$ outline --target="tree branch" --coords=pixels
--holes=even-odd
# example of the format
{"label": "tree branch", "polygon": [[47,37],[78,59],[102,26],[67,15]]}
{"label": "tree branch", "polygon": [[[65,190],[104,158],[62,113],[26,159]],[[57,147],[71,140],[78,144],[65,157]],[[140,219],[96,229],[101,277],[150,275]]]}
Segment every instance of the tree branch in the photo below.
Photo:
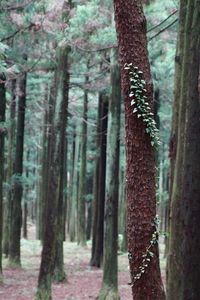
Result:
{"label": "tree branch", "polygon": [[5,7],[1,5],[1,7],[0,5],[1,10],[6,11],[10,11],[23,9],[27,6],[31,4],[33,2],[32,0],[30,1],[29,2],[16,5],[10,6]]}
{"label": "tree branch", "polygon": [[158,24],[150,28],[147,32],[148,33],[160,26],[164,23],[175,14],[179,11],[177,9],[166,18]]}
{"label": "tree branch", "polygon": [[4,42],[9,40],[15,37],[16,34],[17,36],[17,34],[26,30],[30,30],[31,28],[35,26],[36,25],[32,23],[30,24],[26,27],[22,28],[20,28],[8,36],[4,38],[1,39],[0,42]]}
{"label": "tree branch", "polygon": [[178,20],[178,18],[176,18],[173,22],[169,24],[165,27],[159,31],[154,35],[147,40],[150,41],[156,37],[169,28],[175,24]]}

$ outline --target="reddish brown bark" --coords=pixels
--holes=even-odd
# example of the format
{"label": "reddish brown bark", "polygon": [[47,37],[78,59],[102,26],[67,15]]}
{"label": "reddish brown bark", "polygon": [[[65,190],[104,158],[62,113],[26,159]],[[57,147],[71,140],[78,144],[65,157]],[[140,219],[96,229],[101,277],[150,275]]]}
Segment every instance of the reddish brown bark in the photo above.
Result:
{"label": "reddish brown bark", "polygon": [[[133,283],[135,275],[139,273],[139,268],[142,262],[142,255],[146,253],[146,249],[149,245],[152,238],[152,234],[155,229],[153,220],[156,214],[155,179],[155,154],[149,137],[145,132],[145,127],[141,118],[138,119],[136,114],[133,114],[133,106],[130,105],[130,100],[129,96],[130,86],[129,72],[123,68],[125,63],[133,63],[133,66],[137,66],[143,73],[143,78],[146,83],[145,87],[147,91],[146,95],[151,107],[153,100],[153,91],[148,58],[146,32],[146,21],[143,12],[141,2],[134,0],[114,0],[115,17],[119,46],[119,54],[121,66],[122,84],[122,88],[124,96],[125,112],[126,142],[127,167],[126,171],[127,195],[127,203],[128,207],[127,214],[127,224],[128,250],[132,258],[130,261],[130,268],[132,281]],[[158,247],[155,245],[151,248],[154,255],[150,262],[149,267],[145,269],[145,273],[132,286],[133,300],[159,300],[164,299],[164,295],[160,272],[158,254]]]}

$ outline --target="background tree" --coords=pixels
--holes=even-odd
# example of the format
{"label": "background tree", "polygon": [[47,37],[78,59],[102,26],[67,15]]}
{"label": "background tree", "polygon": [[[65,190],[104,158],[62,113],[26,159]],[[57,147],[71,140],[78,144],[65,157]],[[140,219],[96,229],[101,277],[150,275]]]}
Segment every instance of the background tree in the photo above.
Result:
{"label": "background tree", "polygon": [[9,262],[11,266],[21,266],[20,255],[20,243],[22,220],[22,207],[21,209],[22,201],[23,187],[22,182],[23,166],[24,144],[24,129],[25,119],[26,97],[26,93],[27,75],[25,72],[19,79],[18,86],[19,90],[18,105],[17,112],[16,145],[15,156],[14,175],[13,173],[14,180],[12,198],[12,203],[13,201],[12,208],[10,237],[9,254]]}
{"label": "background tree", "polygon": [[1,73],[0,80],[0,283],[2,280],[2,246],[3,226],[3,193],[4,165],[4,146],[5,128],[5,124],[6,104],[6,97],[5,82],[5,78]]}
{"label": "background tree", "polygon": [[[177,83],[180,89],[179,97],[174,101],[179,101],[179,120],[178,125],[177,152],[173,185],[171,208],[171,232],[169,248],[168,281],[168,289],[167,298],[171,299],[175,297],[185,299],[189,297],[192,299],[199,299],[200,291],[197,279],[200,271],[195,262],[198,258],[198,254],[195,250],[199,245],[199,239],[197,238],[199,224],[197,216],[200,210],[199,203],[199,185],[200,169],[197,163],[200,151],[199,142],[199,117],[200,113],[198,83],[200,57],[199,52],[200,42],[199,38],[200,28],[200,17],[199,19],[200,6],[198,1],[190,1],[184,2],[180,1],[179,42],[182,43],[182,50],[179,62],[181,66],[177,71],[178,80]],[[177,114],[175,109],[174,114]]]}
{"label": "background tree", "polygon": [[119,299],[118,288],[118,265],[117,261],[118,243],[118,213],[119,179],[119,144],[120,122],[121,95],[120,74],[120,69],[117,60],[117,55],[112,53],[113,57],[111,67],[111,83],[112,91],[109,100],[108,125],[107,144],[107,160],[106,183],[105,209],[104,222],[105,229],[104,238],[103,273],[103,278],[102,287],[99,294],[98,299]]}

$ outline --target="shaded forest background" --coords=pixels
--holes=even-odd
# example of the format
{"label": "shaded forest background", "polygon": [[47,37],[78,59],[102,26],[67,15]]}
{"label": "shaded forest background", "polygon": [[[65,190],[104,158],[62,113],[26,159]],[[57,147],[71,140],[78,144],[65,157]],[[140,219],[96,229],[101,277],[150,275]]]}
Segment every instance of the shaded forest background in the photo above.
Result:
{"label": "shaded forest background", "polygon": [[[101,279],[91,298],[99,295],[99,299],[119,299],[117,284],[117,254],[119,258],[119,265],[122,270],[120,281],[127,285],[129,292],[120,290],[121,299],[132,299],[130,289],[128,285],[129,273],[125,266],[128,265],[126,223],[126,181],[125,116],[121,86],[117,36],[115,27],[113,3],[109,0],[73,1],[2,1],[0,5],[0,20],[1,24],[0,41],[0,208],[1,219],[0,230],[0,240],[2,247],[0,270],[2,283],[18,268],[31,269],[38,261],[27,267],[27,251],[39,255],[42,246],[40,271],[35,299],[51,299],[51,282],[70,282],[70,272],[74,276],[73,251],[79,252],[83,259],[77,254],[80,261],[79,272],[83,268],[103,268],[103,282],[101,290]],[[166,284],[165,273],[166,258],[169,252],[169,223],[170,200],[172,196],[172,182],[175,176],[179,187],[178,175],[173,174],[177,141],[176,124],[184,124],[185,120],[183,116],[179,123],[174,121],[178,105],[173,99],[180,99],[177,68],[175,73],[175,57],[192,57],[187,46],[198,33],[198,28],[191,36],[191,40],[181,44],[181,26],[184,22],[183,12],[187,11],[194,23],[199,24],[199,16],[195,17],[195,6],[199,13],[199,7],[196,1],[188,1],[184,4],[175,0],[155,1],[142,1],[147,22],[147,35],[150,67],[154,88],[154,118],[159,132],[160,146],[155,150],[156,162],[156,198],[159,220],[157,224],[160,236],[160,260],[163,280]],[[177,270],[169,271],[169,299],[174,300],[178,286]],[[55,299],[83,299],[89,299],[88,295],[75,298],[66,291],[65,296],[57,295]],[[175,207],[173,211],[178,214],[173,218],[179,220],[179,211]],[[90,282],[86,282],[83,289],[89,290]],[[5,298],[4,294],[3,299],[29,299],[28,295],[24,298]],[[184,162],[179,158],[179,171]],[[168,260],[168,268],[172,268],[173,262]],[[176,229],[173,236],[183,232]],[[194,77],[198,79],[198,70],[196,70]],[[178,150],[181,152],[180,135]],[[70,270],[66,269],[66,259]],[[38,277],[38,267],[34,277]],[[178,241],[174,248],[179,249]],[[179,26],[177,45],[177,34],[178,22]],[[190,91],[191,84],[186,87]],[[13,276],[21,276],[14,272]]]}

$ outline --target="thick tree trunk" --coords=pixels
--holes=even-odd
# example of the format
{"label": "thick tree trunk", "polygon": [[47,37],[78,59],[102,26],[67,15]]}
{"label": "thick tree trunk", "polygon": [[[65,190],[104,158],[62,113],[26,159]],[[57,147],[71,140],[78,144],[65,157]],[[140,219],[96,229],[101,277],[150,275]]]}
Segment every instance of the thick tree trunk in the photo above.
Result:
{"label": "thick tree trunk", "polygon": [[66,128],[67,124],[69,83],[68,56],[68,48],[60,48],[59,51],[58,64],[58,68],[55,73],[55,76],[50,95],[49,107],[50,111],[49,116],[48,149],[47,155],[48,159],[49,168],[47,196],[47,206],[45,224],[45,231],[41,262],[40,271],[38,282],[38,287],[35,299],[40,300],[51,300],[51,287],[52,279],[59,281],[65,280],[63,247],[64,235],[64,215],[64,183],[66,171]]}
{"label": "thick tree trunk", "polygon": [[2,233],[3,225],[3,191],[4,171],[4,141],[5,133],[6,131],[4,121],[5,123],[6,103],[6,97],[5,82],[4,84],[5,79],[4,76],[0,75],[0,284],[2,280],[2,239],[3,231]]}
{"label": "thick tree trunk", "polygon": [[181,296],[183,300],[191,299],[194,300],[200,299],[200,287],[199,283],[200,273],[200,266],[197,262],[199,261],[200,257],[199,251],[200,247],[199,231],[200,225],[200,166],[199,162],[200,152],[200,95],[198,91],[198,81],[200,61],[200,55],[199,51],[200,47],[200,1],[190,1],[190,3],[193,7],[193,20],[191,29],[188,32],[191,38],[190,46],[189,67],[188,66],[189,78],[187,92],[187,109],[185,135],[184,170],[183,175],[183,197],[182,195],[183,203],[182,208],[184,224],[183,225],[183,231],[184,237],[182,246],[183,270],[182,287]]}
{"label": "thick tree trunk", "polygon": [[200,206],[200,168],[198,163],[200,152],[199,134],[200,128],[200,124],[199,120],[200,114],[200,110],[198,84],[200,57],[199,53],[200,43],[200,17],[200,3],[196,0],[180,1],[180,13],[179,44],[182,37],[182,50],[180,59],[181,65],[179,80],[178,84],[180,92],[179,97],[179,115],[177,149],[173,187],[171,209],[171,218],[168,269],[167,299],[185,299],[197,300],[200,296],[200,289],[198,280],[200,273],[199,265],[195,262],[199,260],[199,251],[197,250],[200,246],[198,237],[200,224],[199,220]]}
{"label": "thick tree trunk", "polygon": [[35,298],[37,300],[51,300],[51,291],[52,277],[54,268],[55,256],[56,227],[56,202],[58,182],[57,180],[58,172],[58,163],[57,159],[56,150],[58,143],[58,134],[57,136],[54,124],[55,107],[56,101],[56,90],[57,78],[56,74],[55,74],[50,91],[49,106],[48,146],[47,147],[48,162],[49,166],[48,171],[49,172],[48,177],[47,200],[46,207],[46,217],[44,220],[44,232],[43,247],[41,257],[41,262],[39,275],[38,282],[37,292]]}
{"label": "thick tree trunk", "polygon": [[[169,178],[169,197],[168,212],[167,212],[169,220],[168,223],[169,223],[168,227],[169,235],[171,235],[171,223],[172,213],[171,211],[173,206],[173,218],[176,219],[179,215],[180,202],[176,201],[174,202],[173,198],[176,197],[178,198],[179,191],[178,190],[181,184],[182,164],[182,156],[183,150],[177,157],[178,149],[178,141],[183,144],[184,137],[184,133],[178,130],[179,126],[184,124],[185,120],[185,105],[181,104],[180,100],[181,82],[181,77],[183,61],[184,43],[184,25],[186,13],[185,5],[187,5],[187,1],[180,1],[179,18],[179,28],[178,32],[176,52],[175,61],[175,74],[173,110],[171,132],[170,142],[169,149],[170,165]],[[167,239],[166,248],[166,253],[168,257],[167,262],[167,282],[168,280],[168,271],[171,264],[174,265],[173,259],[169,252],[169,239]],[[177,270],[174,274],[175,277],[171,281],[174,286],[178,286],[179,284],[178,280],[174,279],[178,276],[179,271]],[[174,243],[179,243],[178,236],[173,236],[173,228],[172,230],[172,236],[170,237],[171,243],[174,239]]]}
{"label": "thick tree trunk", "polygon": [[105,197],[105,184],[106,166],[106,162],[107,126],[108,104],[108,96],[103,92],[99,94],[100,108],[100,113],[99,115],[100,119],[99,132],[97,128],[97,153],[99,150],[99,157],[97,157],[96,174],[96,181],[94,184],[94,194],[95,200],[94,198],[93,227],[93,234],[92,253],[92,257],[90,262],[91,266],[100,267],[102,263],[103,257],[103,246],[104,224],[104,219]]}
{"label": "thick tree trunk", "polygon": [[118,241],[118,203],[119,181],[119,144],[120,122],[121,91],[120,80],[120,69],[117,60],[116,53],[111,68],[111,81],[112,93],[109,102],[108,127],[107,142],[107,158],[106,181],[105,215],[104,249],[103,260],[103,278],[102,287],[98,297],[98,299],[104,300],[108,299],[119,300],[118,289],[118,265],[117,261]]}
{"label": "thick tree trunk", "polygon": [[[85,207],[86,185],[86,162],[87,156],[86,158],[87,150],[87,123],[88,101],[88,92],[86,89],[84,92],[83,114],[82,122],[81,139],[80,161],[80,168],[79,187],[79,191],[78,212],[78,243],[82,246],[86,245],[86,224]],[[88,81],[88,77],[87,76],[86,79],[85,83],[86,85]]]}
{"label": "thick tree trunk", "polygon": [[[127,195],[127,203],[128,207],[127,214],[127,223],[128,245],[133,300],[144,300],[149,299],[160,300],[165,298],[161,277],[159,265],[158,244],[151,244],[152,236],[155,231],[156,201],[155,162],[155,153],[149,136],[145,131],[146,127],[145,122],[134,113],[129,94],[130,92],[130,75],[128,71],[124,69],[124,64],[132,64],[133,68],[136,67],[142,72],[142,77],[145,82],[145,87],[146,91],[143,91],[148,100],[149,105],[152,106],[153,96],[152,84],[148,59],[146,32],[146,21],[143,13],[142,6],[138,1],[126,0],[114,0],[115,18],[119,44],[119,55],[122,68],[121,70],[122,78],[122,87],[124,96],[125,112],[127,168],[126,171]],[[152,255],[149,262],[146,267],[140,269],[143,265],[143,255]],[[149,246],[151,249],[150,254],[146,252]]]}
{"label": "thick tree trunk", "polygon": [[26,80],[27,75],[25,72],[19,79],[19,90],[18,107],[17,126],[16,149],[15,153],[14,176],[13,181],[14,179],[13,190],[12,200],[13,202],[12,206],[11,229],[10,235],[9,258],[9,264],[12,266],[21,266],[20,257],[20,243],[22,220],[22,211],[21,204],[23,192],[23,185],[22,181],[23,165],[24,140],[24,128],[25,118],[26,96]]}

